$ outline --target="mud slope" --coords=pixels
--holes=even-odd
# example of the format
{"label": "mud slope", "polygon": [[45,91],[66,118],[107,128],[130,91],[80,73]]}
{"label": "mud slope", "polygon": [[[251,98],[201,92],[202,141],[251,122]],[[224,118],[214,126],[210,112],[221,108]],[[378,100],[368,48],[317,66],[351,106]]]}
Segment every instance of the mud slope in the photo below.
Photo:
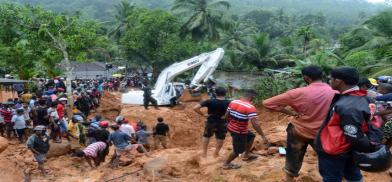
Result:
{"label": "mud slope", "polygon": [[[119,98],[118,94],[110,95],[105,94],[103,101],[101,111],[108,110],[114,105],[116,109],[121,109],[121,113],[132,121],[142,120],[148,125],[150,130],[155,123],[157,117],[163,117],[170,126],[171,130],[171,138],[169,142],[169,149],[162,149],[151,151],[151,157],[146,157],[142,155],[128,155],[123,157],[122,161],[133,162],[129,165],[113,170],[108,168],[107,161],[101,166],[93,170],[85,162],[78,158],[74,158],[67,155],[49,158],[46,167],[51,173],[45,177],[41,176],[33,160],[31,152],[26,149],[24,145],[20,144],[15,140],[11,140],[8,146],[0,155],[0,172],[1,176],[0,181],[25,181],[66,182],[86,182],[125,181],[129,182],[152,181],[182,182],[183,181],[198,182],[202,181],[215,182],[231,181],[236,182],[254,182],[258,181],[269,182],[277,182],[282,180],[284,175],[282,168],[284,164],[284,157],[280,156],[273,150],[266,150],[259,137],[254,152],[259,154],[259,159],[248,163],[237,159],[236,163],[242,164],[242,169],[226,171],[220,168],[224,159],[231,150],[231,139],[228,135],[220,157],[215,159],[211,155],[214,149],[214,142],[210,143],[209,156],[205,158],[199,158],[200,139],[203,129],[204,119],[193,112],[192,108],[196,103],[186,103],[182,106],[171,108],[162,107],[158,110],[152,109],[146,110],[141,106],[122,106],[118,108]],[[285,129],[290,118],[260,109],[259,111],[263,129],[275,146],[285,145]],[[297,181],[304,182],[317,182],[321,180],[317,167],[317,159],[315,153],[309,148],[300,176]],[[365,182],[388,182],[392,179],[385,173],[365,174]],[[115,116],[112,112],[111,119]],[[110,154],[114,153],[112,148]]]}

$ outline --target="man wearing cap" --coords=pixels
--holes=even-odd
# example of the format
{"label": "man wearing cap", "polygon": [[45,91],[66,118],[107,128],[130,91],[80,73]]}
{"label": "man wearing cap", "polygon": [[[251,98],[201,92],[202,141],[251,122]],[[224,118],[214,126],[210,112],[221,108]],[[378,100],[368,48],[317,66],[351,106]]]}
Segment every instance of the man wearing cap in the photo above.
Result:
{"label": "man wearing cap", "polygon": [[335,182],[342,181],[344,177],[348,181],[362,181],[362,176],[359,168],[354,162],[352,158],[352,151],[365,152],[373,152],[376,148],[370,141],[365,132],[365,126],[371,115],[369,106],[370,102],[366,95],[366,91],[359,90],[357,85],[359,81],[359,76],[358,72],[355,68],[347,67],[342,67],[332,70],[330,84],[332,88],[340,92],[340,94],[336,94],[333,99],[328,114],[321,127],[319,132],[316,137],[315,146],[318,156],[319,166],[319,170],[324,182]]}
{"label": "man wearing cap", "polygon": [[50,147],[49,142],[49,137],[46,133],[46,127],[42,125],[39,125],[34,128],[34,134],[28,138],[27,144],[27,148],[31,150],[34,155],[35,160],[38,164],[38,168],[42,173],[44,176],[46,173],[44,167],[44,163],[46,160],[46,155],[49,150]]}
{"label": "man wearing cap", "polygon": [[[374,98],[378,96],[380,94],[378,93],[373,90],[373,86],[376,86],[379,84],[375,83],[377,85],[374,85],[374,81],[373,83],[369,80],[371,79],[365,78],[360,78],[359,81],[358,86],[360,90],[367,91],[367,96],[371,98]],[[375,82],[377,81],[373,79]]]}
{"label": "man wearing cap", "polygon": [[120,131],[124,132],[126,134],[133,139],[135,139],[136,138],[135,133],[136,133],[134,128],[129,124],[129,120],[128,119],[123,117],[122,120],[118,121],[118,123],[120,127]]}

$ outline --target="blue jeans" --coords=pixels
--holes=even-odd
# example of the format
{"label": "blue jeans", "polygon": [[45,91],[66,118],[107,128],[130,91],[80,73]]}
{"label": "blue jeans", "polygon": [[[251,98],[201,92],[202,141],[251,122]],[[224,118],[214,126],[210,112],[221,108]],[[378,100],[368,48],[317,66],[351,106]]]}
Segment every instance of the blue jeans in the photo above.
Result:
{"label": "blue jeans", "polygon": [[360,170],[354,162],[350,154],[343,154],[338,156],[334,156],[328,155],[324,153],[320,153],[318,154],[319,166],[319,171],[322,177],[324,182],[340,182],[345,178],[347,182],[362,182],[362,176]]}

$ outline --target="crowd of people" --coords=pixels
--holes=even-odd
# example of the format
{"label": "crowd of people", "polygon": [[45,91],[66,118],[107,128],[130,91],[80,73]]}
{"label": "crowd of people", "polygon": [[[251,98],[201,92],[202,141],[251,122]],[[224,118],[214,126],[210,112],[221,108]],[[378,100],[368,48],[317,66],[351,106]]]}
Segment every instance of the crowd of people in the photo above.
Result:
{"label": "crowd of people", "polygon": [[[374,79],[360,78],[357,69],[348,67],[341,67],[333,70],[328,78],[330,83],[323,82],[325,76],[320,68],[316,66],[309,66],[302,69],[302,76],[307,86],[294,89],[263,101],[264,108],[293,116],[287,128],[287,135],[286,160],[284,168],[287,182],[293,181],[299,174],[307,148],[309,144],[317,153],[319,164],[319,171],[324,182],[346,181],[363,181],[360,169],[370,171],[384,170],[390,166],[391,159],[389,149],[392,145],[392,86],[389,77]],[[74,103],[71,118],[67,117],[67,96],[64,92],[65,88],[64,80],[56,78],[47,82],[38,84],[38,92],[29,99],[11,99],[6,103],[2,103],[0,111],[0,134],[9,138],[17,137],[20,142],[25,142],[27,137],[27,146],[32,152],[40,170],[45,174],[44,164],[47,153],[50,149],[50,141],[60,143],[64,139],[70,141],[72,155],[78,157],[84,157],[91,167],[98,166],[104,161],[109,152],[109,148],[112,144],[115,151],[110,161],[111,166],[115,168],[119,166],[120,157],[127,153],[137,151],[148,156],[151,149],[160,147],[167,148],[167,139],[169,135],[169,127],[161,117],[157,117],[157,123],[150,132],[142,121],[131,121],[120,115],[112,122],[101,118],[99,114],[89,120],[90,111],[98,107],[102,93],[113,80],[106,81],[90,80],[86,81],[76,80],[72,82]],[[214,97],[204,101],[194,107],[194,111],[206,118],[202,146],[202,156],[207,156],[207,149],[211,137],[215,134],[216,142],[214,157],[218,157],[228,131],[231,135],[233,148],[223,164],[223,169],[237,169],[242,166],[232,162],[240,156],[243,161],[251,161],[257,158],[251,151],[256,135],[248,128],[249,122],[267,145],[271,145],[259,125],[257,110],[253,102],[258,94],[253,90],[244,90],[242,98],[235,100],[226,100],[226,88],[219,87],[214,89]],[[146,110],[151,101],[148,87],[145,91]],[[204,106],[209,110],[206,115],[201,110]],[[152,135],[154,139],[153,147],[149,142]]]}
{"label": "crowd of people", "polygon": [[[320,67],[314,66],[309,66],[302,69],[302,76],[307,86],[290,90],[284,93],[263,101],[264,108],[293,116],[287,128],[287,135],[286,160],[284,168],[286,175],[285,182],[292,182],[299,174],[307,148],[309,145],[317,152],[319,164],[319,170],[324,182],[341,182],[343,178],[347,181],[363,181],[360,170],[371,171],[381,171],[389,168],[391,161],[391,156],[389,149],[392,143],[392,86],[390,77],[382,77],[375,79],[359,78],[358,72],[355,68],[343,67],[332,70],[329,79],[330,84],[323,82],[324,75]],[[203,136],[202,155],[206,157],[209,140],[215,133],[216,143],[214,157],[218,156],[228,131],[231,135],[233,148],[223,165],[223,169],[237,169],[242,166],[231,162],[240,155],[243,161],[250,161],[259,157],[250,152],[255,136],[248,128],[249,121],[257,133],[261,135],[266,145],[270,146],[269,140],[265,136],[258,123],[256,107],[252,103],[256,96],[256,92],[252,90],[245,90],[243,95],[240,99],[231,101],[225,99],[226,90],[222,88],[215,88],[216,97],[202,102],[194,107],[194,111],[207,118]],[[208,107],[208,115],[200,111],[202,107]]]}
{"label": "crowd of people", "polygon": [[[60,143],[65,140],[69,141],[71,148],[71,155],[78,157],[85,157],[90,166],[97,166],[104,161],[109,152],[109,146],[114,144],[115,152],[111,159],[111,166],[116,168],[119,164],[119,160],[120,156],[129,151],[133,151],[137,150],[148,155],[148,151],[152,148],[148,139],[150,136],[154,136],[155,140],[154,148],[162,147],[167,148],[166,139],[169,132],[169,128],[162,118],[157,118],[157,125],[153,128],[153,132],[147,131],[147,127],[141,122],[129,122],[127,118],[119,116],[112,122],[101,118],[99,114],[89,120],[91,112],[99,106],[101,97],[104,91],[116,91],[118,88],[116,83],[121,81],[116,79],[105,80],[72,80],[72,88],[73,108],[71,111],[67,95],[65,92],[66,88],[64,79],[58,77],[48,80],[39,79],[37,83],[38,90],[33,94],[28,93],[23,91],[19,93],[21,99],[10,99],[0,105],[0,134],[4,137],[11,139],[16,138],[22,143],[26,142],[28,147],[32,152],[40,170],[44,174],[48,173],[44,168],[44,164],[46,160],[46,155],[50,149],[50,143]],[[109,128],[114,132],[109,133]]]}

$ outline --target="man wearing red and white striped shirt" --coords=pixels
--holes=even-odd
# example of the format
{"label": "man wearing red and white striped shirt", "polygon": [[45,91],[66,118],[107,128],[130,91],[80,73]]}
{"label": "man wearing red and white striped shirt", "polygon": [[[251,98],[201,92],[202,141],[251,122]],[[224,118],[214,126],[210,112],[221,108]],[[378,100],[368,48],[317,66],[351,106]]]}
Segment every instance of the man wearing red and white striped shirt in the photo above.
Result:
{"label": "man wearing red and white striped shirt", "polygon": [[96,167],[99,166],[100,163],[103,162],[104,156],[102,155],[105,155],[103,151],[104,151],[107,145],[105,142],[100,141],[89,145],[84,150],[80,150],[75,152],[75,155],[79,157],[85,157],[85,158],[90,166],[93,167],[92,162],[91,164],[91,159],[93,160]]}
{"label": "man wearing red and white striped shirt", "polygon": [[230,103],[227,111],[225,116],[228,123],[227,129],[231,133],[233,145],[233,150],[226,161],[223,166],[224,169],[235,169],[240,168],[240,166],[231,162],[240,154],[244,153],[243,158],[244,161],[248,161],[257,158],[257,156],[251,155],[250,152],[255,136],[248,128],[248,124],[250,120],[253,127],[263,138],[266,143],[269,144],[267,139],[261,129],[257,121],[257,111],[255,106],[251,103],[256,96],[256,92],[253,90],[246,90],[242,98],[238,100],[235,100]]}

